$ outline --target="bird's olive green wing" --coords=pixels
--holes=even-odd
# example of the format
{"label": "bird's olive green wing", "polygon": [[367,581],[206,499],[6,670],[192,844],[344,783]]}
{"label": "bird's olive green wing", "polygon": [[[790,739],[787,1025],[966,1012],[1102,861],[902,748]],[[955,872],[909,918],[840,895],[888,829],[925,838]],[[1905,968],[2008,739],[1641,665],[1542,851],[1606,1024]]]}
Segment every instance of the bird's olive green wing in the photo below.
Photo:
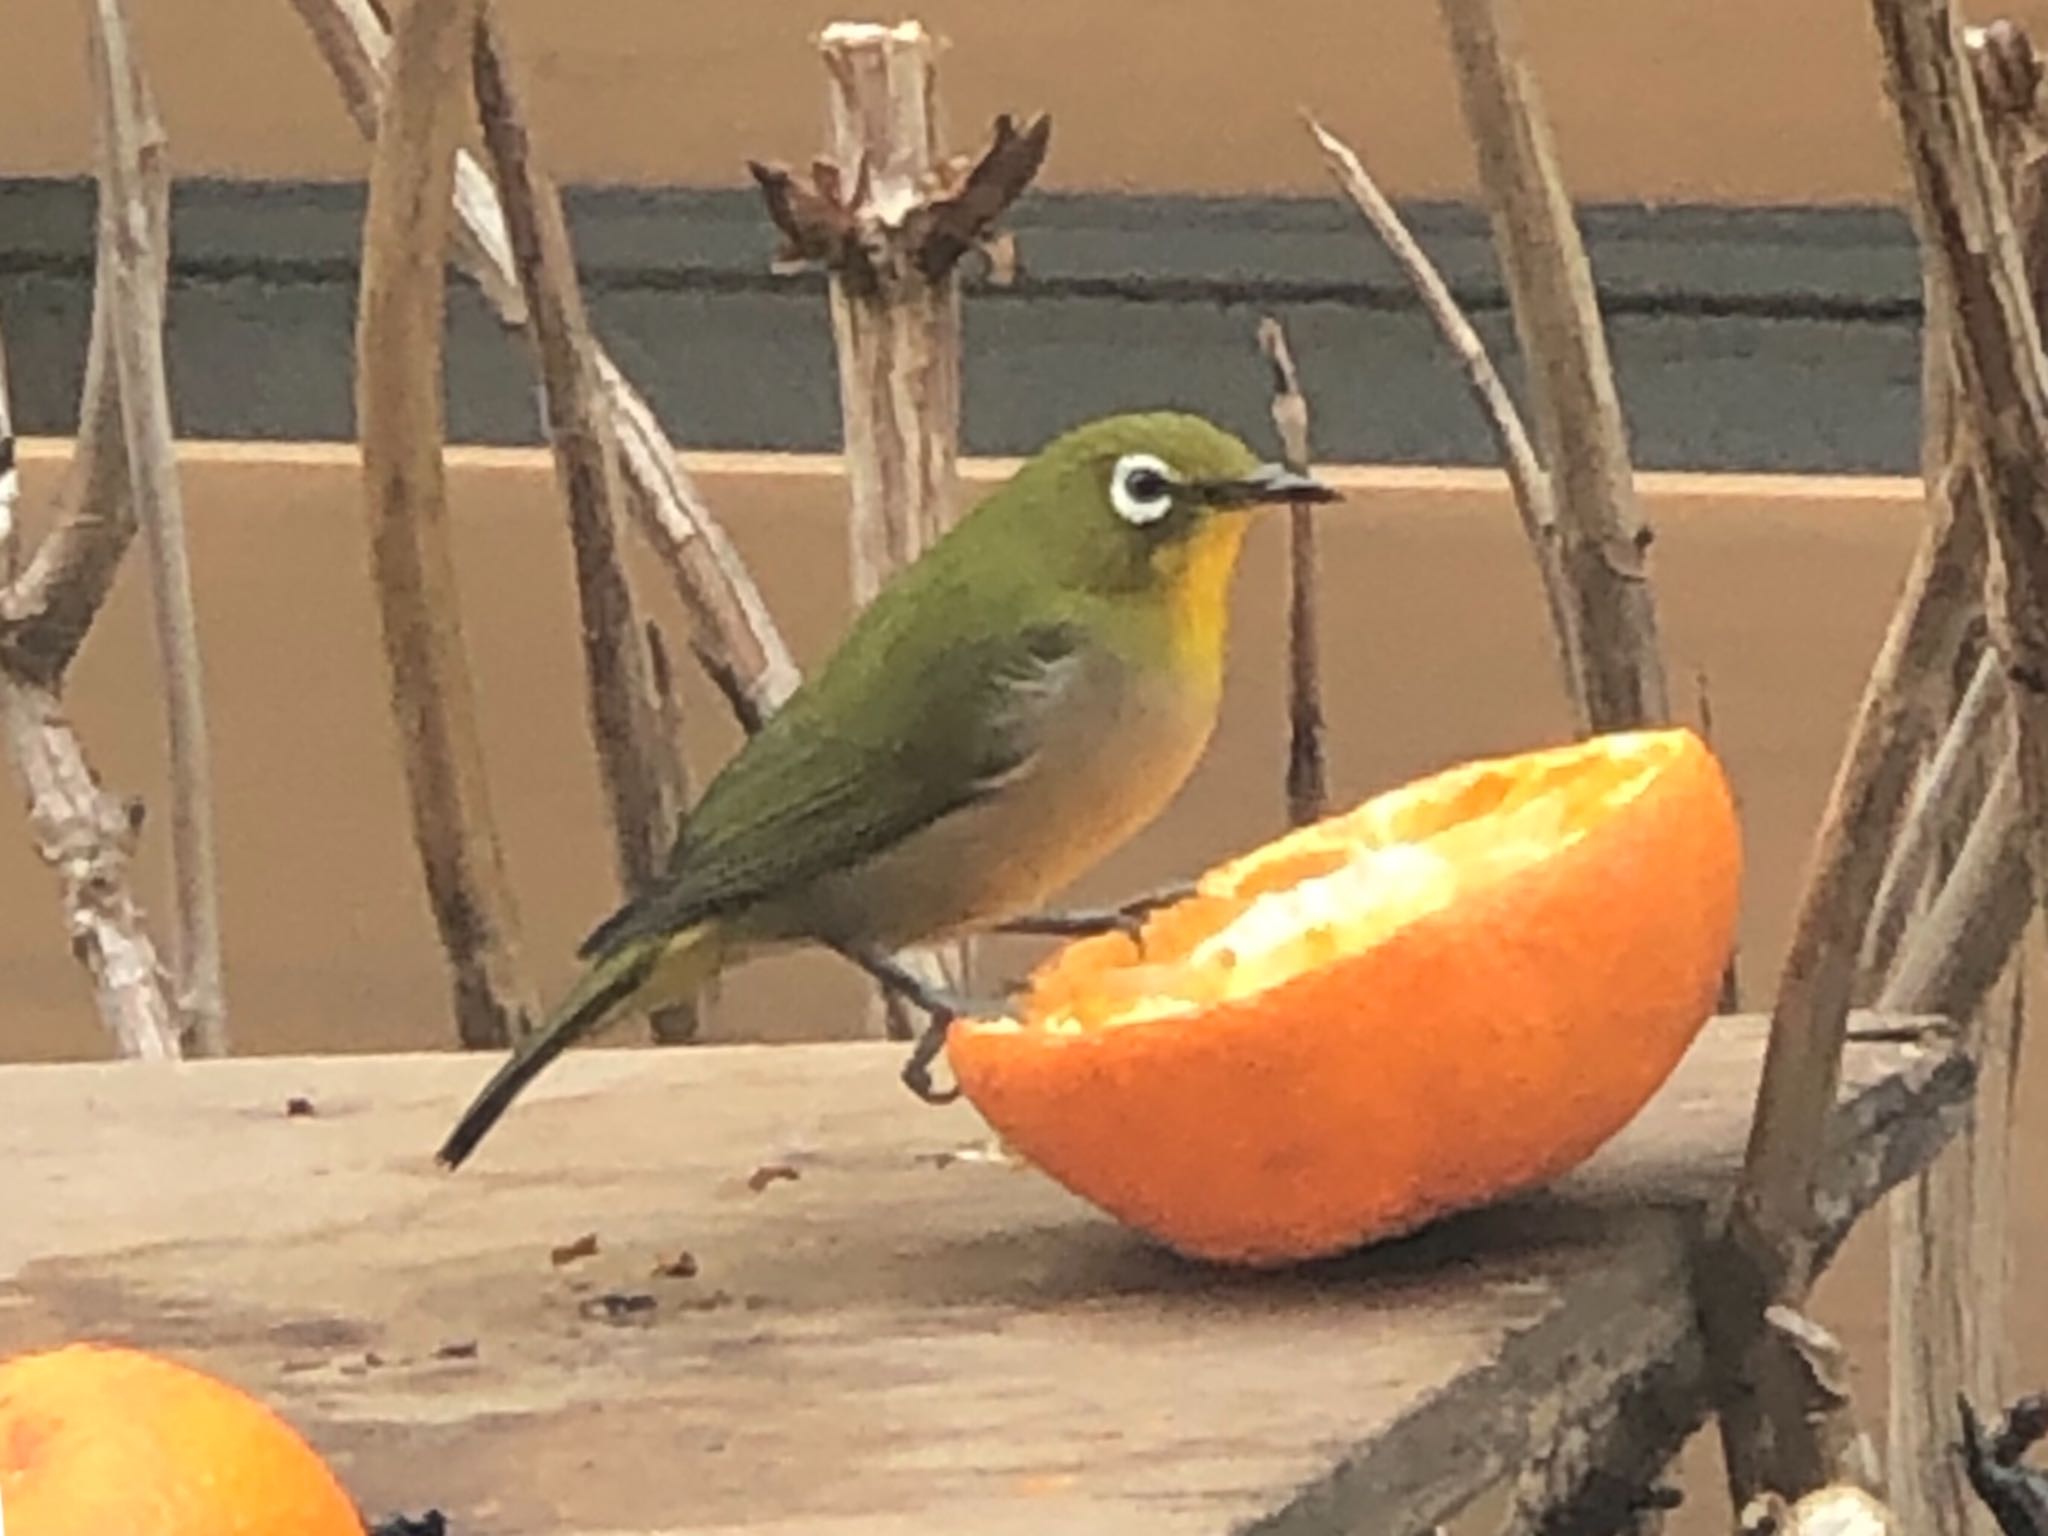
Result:
{"label": "bird's olive green wing", "polygon": [[685,824],[660,885],[601,924],[580,948],[585,958],[655,933],[676,932],[861,863],[1030,771],[1042,716],[1054,708],[1080,663],[1084,637],[1078,627],[1050,622],[995,635],[961,637],[935,654],[918,657],[911,687],[859,691],[850,712],[835,673],[859,653],[840,658],[792,697],[715,779]]}

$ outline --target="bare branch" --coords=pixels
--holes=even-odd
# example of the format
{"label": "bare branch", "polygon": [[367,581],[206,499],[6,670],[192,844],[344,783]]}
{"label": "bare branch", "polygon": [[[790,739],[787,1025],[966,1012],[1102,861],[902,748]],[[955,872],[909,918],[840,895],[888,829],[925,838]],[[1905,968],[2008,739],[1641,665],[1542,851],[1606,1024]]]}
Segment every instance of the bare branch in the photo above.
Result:
{"label": "bare branch", "polygon": [[[871,601],[894,572],[919,557],[959,516],[956,472],[959,442],[961,331],[959,278],[950,261],[933,273],[924,237],[943,222],[931,198],[948,180],[940,139],[935,83],[936,43],[920,24],[898,25],[833,24],[819,36],[819,49],[829,78],[830,166],[818,177],[819,193],[839,207],[853,236],[835,250],[829,286],[851,502],[849,524],[853,595],[858,605]],[[965,944],[908,950],[898,961],[926,982],[962,993],[971,970],[971,949]],[[915,1033],[894,991],[877,999],[882,1026],[894,1038]],[[1022,159],[993,181],[1020,190],[1043,151],[993,150]],[[983,228],[996,212],[988,194],[969,224]]]}
{"label": "bare branch", "polygon": [[[1698,734],[1709,749],[1715,748],[1717,742],[1714,710],[1709,676],[1703,668],[1697,670],[1695,678],[1698,726]],[[1732,1014],[1740,1011],[1741,991],[1739,946],[1732,946],[1724,968],[1716,1007],[1718,1012]]]}
{"label": "bare branch", "polygon": [[[1290,731],[1285,786],[1290,825],[1301,826],[1319,819],[1326,813],[1328,796],[1325,765],[1316,610],[1317,571],[1313,507],[1298,501],[1289,508],[1289,709]],[[1271,412],[1287,469],[1304,475],[1309,471],[1309,412],[1283,326],[1271,316],[1261,319],[1257,338],[1273,374]]]}
{"label": "bare branch", "polygon": [[1971,825],[1972,793],[1984,749],[2005,706],[2007,689],[1995,651],[1985,650],[1935,754],[1903,818],[1900,834],[1893,844],[1874,901],[1859,956],[1860,993],[1874,991],[1889,970],[1940,849],[1959,840]]}
{"label": "bare branch", "polygon": [[[684,808],[692,802],[686,764],[682,712],[678,684],[665,638],[659,624],[649,619],[645,625],[649,685],[655,717],[655,741],[670,767],[670,786],[678,817],[671,834],[679,836]],[[704,1018],[718,995],[715,977],[702,985],[693,1000],[656,1009],[648,1017],[650,1032],[659,1044],[691,1044],[700,1037]]]}
{"label": "bare branch", "polygon": [[124,0],[94,0],[93,51],[106,175],[103,185],[120,233],[113,243],[113,346],[133,509],[142,528],[150,560],[159,656],[165,682],[170,765],[172,858],[178,923],[177,1000],[182,1032],[197,1055],[223,1056],[227,1046],[212,783],[205,719],[203,680],[163,350],[164,292],[157,275],[164,262],[145,245],[151,234],[148,188],[141,169],[146,144],[160,154],[163,138],[130,52]]}
{"label": "bare branch", "polygon": [[[92,319],[77,433],[56,520],[22,573],[0,595],[0,666],[41,687],[56,690],[109,590],[137,527],[130,499],[126,450],[114,352],[116,245],[123,232],[105,182],[106,164],[101,156]],[[135,178],[143,195],[151,283],[164,284],[168,257],[168,171],[160,135],[139,142]],[[154,123],[145,95],[142,116]]]}
{"label": "bare branch", "polygon": [[1587,724],[1584,687],[1576,644],[1572,604],[1559,551],[1559,533],[1551,480],[1538,458],[1519,411],[1478,334],[1437,268],[1350,146],[1309,117],[1308,124],[1330,172],[1412,284],[1424,308],[1454,356],[1496,444],[1541,583],[1567,697],[1582,728]]}
{"label": "bare branch", "polygon": [[19,573],[19,543],[16,512],[19,500],[19,480],[16,442],[13,430],[5,356],[4,332],[0,332],[0,584],[11,583]]}
{"label": "bare branch", "polygon": [[1961,1019],[1971,1019],[2006,967],[2033,908],[2017,754],[2009,751],[1999,764],[1954,865],[1932,905],[1912,929],[1881,995],[1884,1007]]}
{"label": "bare branch", "polygon": [[[675,583],[691,625],[690,645],[732,698],[735,685],[748,702],[741,719],[752,728],[793,692],[799,673],[762,597],[651,409],[603,349],[593,343],[593,361],[621,454],[628,492],[626,508]],[[390,43],[384,22],[368,0],[293,0],[366,135],[374,130]],[[454,257],[508,326],[524,328],[529,319],[514,268],[501,208],[488,176],[466,152],[458,152],[454,176],[457,223]]]}
{"label": "bare branch", "polygon": [[418,0],[403,13],[393,48],[391,91],[383,106],[370,177],[357,337],[357,407],[377,591],[418,847],[442,942],[451,963],[459,1037],[469,1047],[500,1047],[528,1030],[534,1009],[516,957],[517,920],[489,805],[460,621],[448,530],[442,450],[445,434],[442,364],[444,278],[454,157],[465,114],[471,46],[480,0]]}
{"label": "bare branch", "polygon": [[1646,560],[1650,537],[1637,505],[1626,439],[1590,268],[1556,158],[1537,87],[1528,69],[1511,0],[1439,0],[1451,40],[1465,114],[1493,219],[1495,244],[1512,304],[1545,464],[1551,475],[1588,729],[1610,731],[1666,722],[1670,715]]}
{"label": "bare branch", "polygon": [[613,833],[618,874],[627,895],[643,891],[660,874],[679,812],[672,761],[662,738],[643,647],[644,635],[618,548],[614,444],[591,356],[592,344],[559,195],[532,158],[529,134],[510,78],[502,39],[487,9],[475,43],[474,72],[477,101],[515,255],[542,381],[547,428],[568,513],[578,589],[589,716]]}

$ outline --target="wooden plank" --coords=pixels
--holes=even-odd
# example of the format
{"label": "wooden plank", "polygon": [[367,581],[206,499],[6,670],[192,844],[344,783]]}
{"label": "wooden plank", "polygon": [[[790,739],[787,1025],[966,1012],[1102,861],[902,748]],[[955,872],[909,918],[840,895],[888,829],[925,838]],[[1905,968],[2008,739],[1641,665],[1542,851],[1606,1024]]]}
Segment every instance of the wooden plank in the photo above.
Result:
{"label": "wooden plank", "polygon": [[[371,1512],[440,1505],[466,1536],[732,1532],[1392,1532],[1427,1525],[1605,1412],[1690,1333],[1686,1244],[1735,1165],[1760,1056],[1760,1021],[1727,1019],[1710,1028],[1654,1105],[1583,1170],[1554,1188],[1339,1261],[1280,1275],[1223,1274],[1164,1255],[1026,1170],[977,1155],[987,1132],[967,1107],[929,1111],[902,1094],[887,1045],[580,1053],[550,1077],[461,1175],[437,1173],[429,1152],[487,1063],[457,1056],[251,1059],[170,1066],[80,1065],[1,1068],[0,1351],[94,1334],[186,1354],[266,1395],[309,1432]],[[1836,1235],[1884,1188],[1924,1162],[1958,1115],[1969,1069],[1935,1043],[1855,1046],[1822,1210]],[[591,1316],[606,1291],[654,1298],[620,1323]],[[591,1231],[598,1255],[557,1266],[549,1250]],[[687,1248],[696,1277],[656,1277],[653,1266]]]}

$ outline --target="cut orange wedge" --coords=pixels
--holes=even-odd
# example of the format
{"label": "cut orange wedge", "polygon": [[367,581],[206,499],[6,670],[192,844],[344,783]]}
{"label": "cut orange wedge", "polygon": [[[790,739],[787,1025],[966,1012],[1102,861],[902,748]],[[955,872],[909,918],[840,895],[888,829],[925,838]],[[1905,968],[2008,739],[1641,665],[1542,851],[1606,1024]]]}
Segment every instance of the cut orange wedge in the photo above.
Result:
{"label": "cut orange wedge", "polygon": [[1582,1161],[1632,1118],[1668,1076],[1710,1013],[1734,937],[1741,863],[1738,827],[1724,774],[1702,741],[1685,729],[1610,734],[1570,746],[1461,766],[1388,793],[1209,871],[1191,896],[1150,916],[1139,940],[1112,933],[1065,946],[1036,970],[1017,1018],[959,1021],[949,1035],[948,1058],[966,1096],[1013,1147],[1076,1193],[1185,1254],[1265,1266],[1337,1252],[1549,1180]]}

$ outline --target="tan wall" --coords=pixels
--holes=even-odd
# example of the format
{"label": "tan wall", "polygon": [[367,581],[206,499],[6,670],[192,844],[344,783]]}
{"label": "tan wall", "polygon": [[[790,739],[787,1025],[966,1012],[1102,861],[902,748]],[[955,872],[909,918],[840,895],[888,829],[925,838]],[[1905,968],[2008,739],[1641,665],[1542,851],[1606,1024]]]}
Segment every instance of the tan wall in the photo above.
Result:
{"label": "tan wall", "polygon": [[[1458,195],[1471,173],[1431,0],[1305,0],[1281,7],[1234,0],[1036,0],[1030,5],[931,0],[916,12],[954,44],[943,75],[957,133],[968,138],[998,109],[1051,110],[1058,127],[1046,184],[1063,188],[1322,192],[1321,174],[1293,116],[1305,104],[1351,136],[1397,194]],[[1863,0],[1524,0],[1535,51],[1574,186],[1582,198],[1754,202],[1889,201],[1899,182]],[[506,0],[501,7],[528,67],[546,159],[563,178],[722,185],[740,180],[745,156],[805,160],[820,144],[820,76],[807,39],[825,21],[875,15],[827,3],[730,4],[695,0]],[[287,0],[153,0],[135,8],[181,172],[275,177],[360,175],[363,153]],[[0,174],[80,172],[89,162],[81,6],[38,2],[11,7],[0,115]],[[2017,0],[1987,12],[2048,27],[2048,0]]]}

